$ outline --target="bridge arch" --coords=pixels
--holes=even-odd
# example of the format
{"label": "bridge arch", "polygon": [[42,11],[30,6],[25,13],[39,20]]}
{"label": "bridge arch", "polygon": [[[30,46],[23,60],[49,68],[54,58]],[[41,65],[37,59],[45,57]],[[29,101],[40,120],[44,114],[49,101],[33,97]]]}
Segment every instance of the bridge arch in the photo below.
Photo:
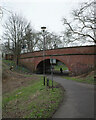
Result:
{"label": "bridge arch", "polygon": [[[78,75],[89,72],[90,71],[94,69],[95,68],[94,65],[94,59],[96,56],[95,52],[94,54],[94,48],[95,50],[96,46],[76,46],[78,47],[74,47],[62,48],[58,49],[46,50],[45,55],[45,59],[50,59],[52,56],[54,60],[55,59],[56,59],[60,61],[65,64],[68,68],[72,75]],[[19,65],[20,64],[28,68],[30,71],[35,72],[37,67],[42,60],[43,62],[43,51],[34,51],[36,52],[25,53],[20,55],[19,61]]]}
{"label": "bridge arch", "polygon": [[[51,67],[50,58],[51,57],[48,57],[44,59],[42,58],[41,60],[40,58],[36,65],[35,69],[37,73],[41,72],[42,74],[43,70],[43,64],[45,61],[45,71],[49,71]],[[65,64],[65,65],[68,69],[70,72],[70,67],[69,66],[64,60],[54,57],[52,57],[52,59],[56,59],[56,64],[55,64],[56,66],[58,62],[60,62],[64,64]]]}

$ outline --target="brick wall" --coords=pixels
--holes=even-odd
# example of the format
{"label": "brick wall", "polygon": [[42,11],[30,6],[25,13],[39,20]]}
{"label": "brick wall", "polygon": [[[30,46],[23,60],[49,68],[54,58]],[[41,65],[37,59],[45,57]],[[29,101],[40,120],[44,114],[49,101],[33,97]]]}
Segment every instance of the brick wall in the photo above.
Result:
{"label": "brick wall", "polygon": [[[96,57],[96,55],[93,54],[96,54],[94,50],[96,49],[96,46],[84,46],[82,47],[73,47],[58,49],[50,50],[46,50],[45,59],[50,59],[51,56],[51,54],[53,59],[56,59],[62,62],[67,66],[69,70],[72,74],[77,75],[87,72],[92,69],[94,69],[94,57]],[[21,62],[19,63],[25,66],[32,71],[32,72],[36,70],[37,66],[43,59],[43,51],[38,51],[36,52],[29,53],[23,54],[21,54],[20,58],[21,58],[19,62]]]}

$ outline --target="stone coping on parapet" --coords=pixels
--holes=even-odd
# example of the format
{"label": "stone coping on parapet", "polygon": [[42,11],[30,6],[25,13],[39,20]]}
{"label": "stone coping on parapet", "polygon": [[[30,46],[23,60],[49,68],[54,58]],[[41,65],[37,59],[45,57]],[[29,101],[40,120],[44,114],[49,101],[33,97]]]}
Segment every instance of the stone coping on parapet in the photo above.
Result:
{"label": "stone coping on parapet", "polygon": [[[96,45],[89,45],[85,46],[77,46],[65,47],[60,48],[50,49],[44,50],[47,51],[52,50],[63,49],[67,49],[78,48],[91,47],[96,47]],[[42,50],[39,50],[31,52],[21,53],[21,55],[24,54],[31,53],[44,51]]]}
{"label": "stone coping on parapet", "polygon": [[[92,53],[88,54],[87,53],[85,54],[81,53],[83,54],[57,54],[49,55],[45,55],[45,57],[52,56],[66,56],[71,55],[69,56],[74,55],[96,55],[96,53]],[[38,56],[34,56],[26,57],[20,57],[20,59],[21,59],[34,58],[38,57],[42,57],[42,55]]]}

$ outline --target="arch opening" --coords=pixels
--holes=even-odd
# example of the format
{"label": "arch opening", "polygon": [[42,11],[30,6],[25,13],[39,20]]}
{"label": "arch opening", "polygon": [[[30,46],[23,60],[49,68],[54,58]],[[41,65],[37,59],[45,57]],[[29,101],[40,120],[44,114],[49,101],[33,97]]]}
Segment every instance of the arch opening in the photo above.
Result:
{"label": "arch opening", "polygon": [[54,69],[55,71],[59,71],[61,67],[62,69],[63,72],[68,72],[69,70],[67,66],[65,66],[67,65],[62,62],[58,60],[56,62],[56,65],[54,65]]}
{"label": "arch opening", "polygon": [[50,63],[50,59],[44,59],[46,60],[42,61],[38,64],[36,69],[36,73],[41,73],[42,75],[43,71],[43,67],[45,61],[45,73],[49,73],[47,72],[50,71],[51,64]]}
{"label": "arch opening", "polygon": [[45,75],[47,73],[51,73],[51,69],[53,65],[53,73],[56,74],[60,74],[61,72],[60,68],[61,69],[62,67],[62,74],[66,75],[64,74],[69,75],[69,70],[67,66],[62,62],[59,60],[55,59],[56,61],[56,63],[52,64],[50,63],[50,59],[45,59],[45,60],[40,62],[37,66],[36,71],[36,73],[43,74],[43,69],[44,71],[43,67],[44,68],[43,66],[45,61]]}

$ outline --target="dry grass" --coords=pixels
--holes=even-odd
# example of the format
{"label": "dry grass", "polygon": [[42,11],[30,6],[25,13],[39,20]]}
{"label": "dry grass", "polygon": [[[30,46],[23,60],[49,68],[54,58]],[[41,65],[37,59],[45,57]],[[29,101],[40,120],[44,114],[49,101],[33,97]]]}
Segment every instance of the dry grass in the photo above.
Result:
{"label": "dry grass", "polygon": [[43,77],[39,75],[33,75],[21,73],[18,73],[14,71],[10,71],[8,66],[7,65],[3,63],[3,80],[2,78],[3,87],[2,92],[3,90],[3,108],[2,115],[3,113],[3,118],[48,118],[52,116],[53,114],[57,109],[59,105],[63,99],[64,95],[64,89],[60,86],[59,86],[57,85],[59,84],[54,82],[54,86],[56,85],[52,91],[52,89],[47,87],[43,85]]}

